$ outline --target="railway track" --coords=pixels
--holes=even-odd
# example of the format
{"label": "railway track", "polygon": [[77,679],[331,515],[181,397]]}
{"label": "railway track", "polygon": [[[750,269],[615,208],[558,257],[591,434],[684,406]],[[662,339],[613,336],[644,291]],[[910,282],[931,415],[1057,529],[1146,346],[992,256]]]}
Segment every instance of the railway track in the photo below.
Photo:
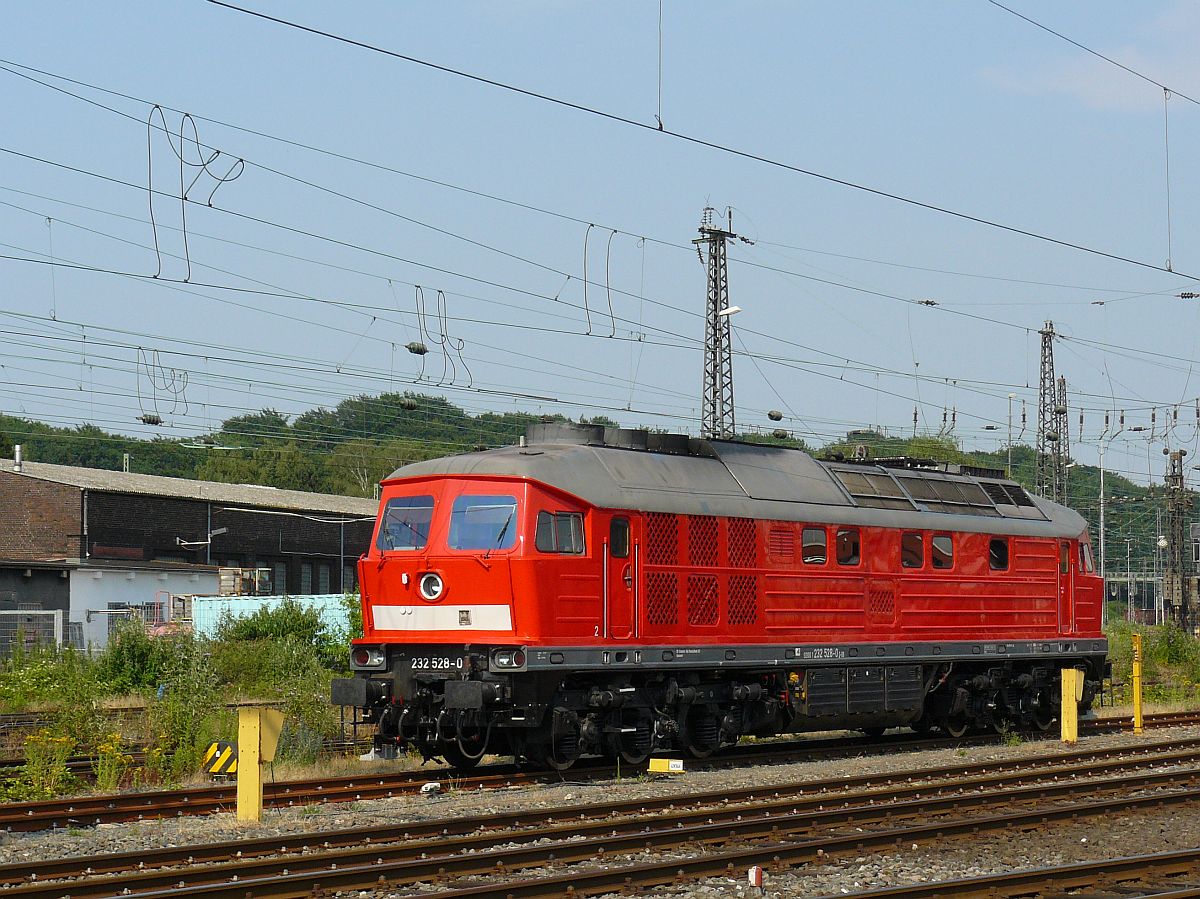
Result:
{"label": "railway track", "polygon": [[[1028,869],[1003,874],[835,895],[837,899],[949,899],[998,899],[1054,895],[1078,895],[1083,890],[1090,899],[1128,899],[1132,896],[1183,899],[1200,896],[1200,887],[1191,882],[1200,877],[1200,849],[1185,850],[1124,857],[1116,859]],[[817,899],[835,899],[833,895]]]}
{"label": "railway track", "polygon": [[[738,869],[750,864],[792,865],[839,853],[1011,827],[1035,829],[1050,820],[1100,815],[1146,807],[1200,802],[1200,740],[1165,742],[1141,751],[1074,752],[1008,763],[964,765],[816,783],[806,781],[753,790],[727,791],[456,818],[167,849],[0,866],[0,881],[6,896],[43,899],[68,893],[74,899],[122,896],[305,896],[316,890],[414,887],[435,882],[440,896],[561,895],[571,884],[578,895],[634,885],[649,886]],[[690,857],[643,863],[639,855],[683,852]],[[525,871],[551,866],[531,879]],[[447,836],[453,836],[454,852],[447,851]],[[1088,792],[1088,802],[1076,801],[1081,791]],[[700,858],[691,858],[697,847],[705,847]],[[487,876],[488,882],[460,880]]]}
{"label": "railway track", "polygon": [[[172,790],[87,796],[37,802],[0,804],[0,830],[29,831],[206,814],[231,810],[236,804],[236,786],[229,784]],[[459,789],[489,789],[560,781],[561,775],[551,772],[532,772],[510,765],[495,765],[467,777],[455,777],[446,769],[431,769],[375,775],[358,775],[327,779],[268,783],[264,790],[264,805],[272,808],[395,797],[414,793],[432,779],[448,779]],[[948,744],[944,737],[913,737],[896,734],[882,740],[862,738],[768,742],[747,745],[706,760],[689,760],[690,769],[772,764],[860,755],[867,746],[892,753],[936,748]],[[1200,713],[1172,713],[1147,718],[1147,727],[1168,727],[1200,722]],[[602,779],[614,776],[613,766],[599,764],[571,769],[571,779]],[[1131,719],[1102,719],[1087,723],[1088,729],[1104,732],[1131,728]],[[1000,735],[978,735],[954,741],[952,745],[979,745],[996,742]]]}

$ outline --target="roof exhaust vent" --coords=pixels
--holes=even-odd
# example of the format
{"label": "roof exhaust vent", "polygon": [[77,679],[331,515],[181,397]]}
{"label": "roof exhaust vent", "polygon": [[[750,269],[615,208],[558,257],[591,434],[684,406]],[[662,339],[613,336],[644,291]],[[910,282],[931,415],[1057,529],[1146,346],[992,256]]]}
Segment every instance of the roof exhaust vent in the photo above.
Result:
{"label": "roof exhaust vent", "polygon": [[14,458],[13,471],[16,473],[21,473],[22,469],[22,446],[18,443],[14,448]]}

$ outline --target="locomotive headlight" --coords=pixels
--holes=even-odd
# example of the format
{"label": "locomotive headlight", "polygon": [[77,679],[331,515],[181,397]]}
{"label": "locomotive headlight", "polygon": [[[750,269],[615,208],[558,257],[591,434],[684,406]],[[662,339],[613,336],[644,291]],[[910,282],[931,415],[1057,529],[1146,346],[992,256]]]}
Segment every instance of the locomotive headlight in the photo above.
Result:
{"label": "locomotive headlight", "polygon": [[492,658],[493,667],[497,669],[507,669],[511,670],[524,668],[526,661],[526,655],[523,649],[518,649],[514,650],[502,650],[495,652]]}
{"label": "locomotive headlight", "polygon": [[419,591],[422,597],[429,601],[435,601],[439,599],[443,596],[445,588],[444,583],[440,575],[432,571],[421,576],[419,582]]}
{"label": "locomotive headlight", "polygon": [[385,664],[385,655],[382,647],[375,647],[357,646],[351,652],[352,669],[382,669]]}

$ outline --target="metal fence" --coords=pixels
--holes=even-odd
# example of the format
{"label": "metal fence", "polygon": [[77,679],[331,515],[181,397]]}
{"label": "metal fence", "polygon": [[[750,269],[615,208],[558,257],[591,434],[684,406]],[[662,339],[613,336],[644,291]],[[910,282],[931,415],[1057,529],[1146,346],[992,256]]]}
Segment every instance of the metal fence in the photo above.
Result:
{"label": "metal fence", "polygon": [[62,647],[64,632],[64,613],[60,610],[0,610],[0,657],[10,657],[17,648],[29,651],[37,648]]}

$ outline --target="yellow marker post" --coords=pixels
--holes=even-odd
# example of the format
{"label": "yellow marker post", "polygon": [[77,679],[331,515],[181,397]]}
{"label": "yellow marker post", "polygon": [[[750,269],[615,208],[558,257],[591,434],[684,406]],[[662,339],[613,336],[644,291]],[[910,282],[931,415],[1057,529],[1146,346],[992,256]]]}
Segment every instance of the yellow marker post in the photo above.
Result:
{"label": "yellow marker post", "polygon": [[237,820],[261,822],[263,806],[263,790],[262,763],[273,761],[283,721],[283,714],[280,710],[255,707],[240,707],[239,712],[237,800]]}
{"label": "yellow marker post", "polygon": [[1061,739],[1063,743],[1074,744],[1078,741],[1078,702],[1082,698],[1083,684],[1083,672],[1073,668],[1067,668],[1061,670]]}
{"label": "yellow marker post", "polygon": [[1143,674],[1142,667],[1143,662],[1142,651],[1142,636],[1138,634],[1132,634],[1132,680],[1133,702],[1133,722],[1134,734],[1139,735],[1143,733],[1142,687],[1142,678]]}

